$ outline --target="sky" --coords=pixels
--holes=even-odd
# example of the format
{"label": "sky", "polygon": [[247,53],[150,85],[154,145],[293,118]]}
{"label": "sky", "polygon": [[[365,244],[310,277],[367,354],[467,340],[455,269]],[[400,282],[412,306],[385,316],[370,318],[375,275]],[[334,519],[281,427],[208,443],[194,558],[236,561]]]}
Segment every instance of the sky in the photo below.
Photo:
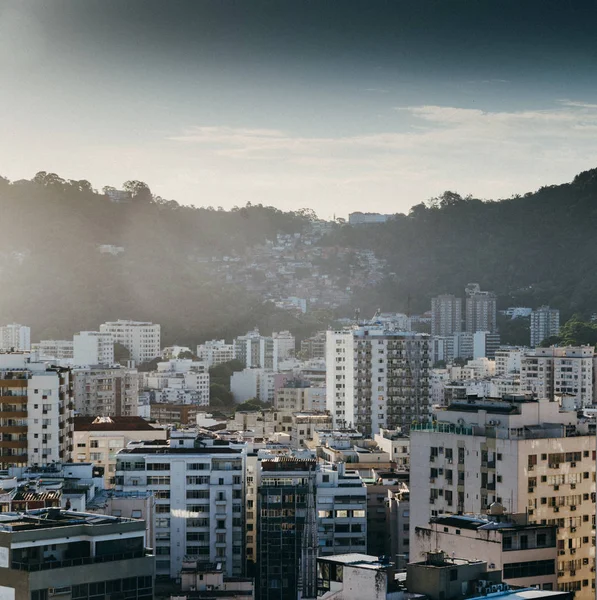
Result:
{"label": "sky", "polygon": [[486,199],[498,199],[571,180],[577,173],[597,166],[597,46],[594,33],[597,2],[554,0],[167,0],[0,0],[0,174],[12,180],[31,177],[39,170],[54,172],[65,178],[89,180],[97,189],[135,178],[146,182],[155,194],[187,204],[228,208],[249,202],[272,205],[287,210],[309,207],[325,218],[360,211],[399,213],[448,189]]}

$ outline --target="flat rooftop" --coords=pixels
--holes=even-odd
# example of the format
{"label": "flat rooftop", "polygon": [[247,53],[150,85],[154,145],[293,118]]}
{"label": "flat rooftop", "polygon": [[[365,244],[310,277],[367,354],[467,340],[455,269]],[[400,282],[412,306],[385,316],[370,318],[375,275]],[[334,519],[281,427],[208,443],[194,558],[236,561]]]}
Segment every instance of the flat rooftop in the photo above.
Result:
{"label": "flat rooftop", "polygon": [[122,416],[104,417],[100,418],[96,417],[79,416],[74,418],[74,428],[75,432],[80,431],[100,432],[105,431],[154,431],[156,428],[147,421],[141,417],[135,416]]}
{"label": "flat rooftop", "polygon": [[8,532],[10,533],[29,530],[51,529],[76,525],[85,525],[92,526],[112,524],[127,522],[141,522],[135,519],[124,518],[98,514],[69,511],[55,508],[28,511],[27,513],[0,513],[0,532]]}
{"label": "flat rooftop", "polygon": [[389,562],[381,562],[380,557],[376,556],[357,553],[351,553],[347,554],[342,554],[323,557],[318,557],[318,560],[323,560],[329,562],[334,562],[355,567],[371,569],[375,570],[388,568],[394,565]]}

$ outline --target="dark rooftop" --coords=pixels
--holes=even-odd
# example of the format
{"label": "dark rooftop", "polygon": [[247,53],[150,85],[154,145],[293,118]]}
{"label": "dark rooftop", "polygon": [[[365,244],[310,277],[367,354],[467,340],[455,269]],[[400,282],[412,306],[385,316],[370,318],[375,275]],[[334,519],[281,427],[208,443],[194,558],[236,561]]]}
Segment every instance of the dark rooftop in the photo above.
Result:
{"label": "dark rooftop", "polygon": [[141,417],[133,416],[93,417],[79,416],[74,418],[74,431],[151,431],[157,429]]}

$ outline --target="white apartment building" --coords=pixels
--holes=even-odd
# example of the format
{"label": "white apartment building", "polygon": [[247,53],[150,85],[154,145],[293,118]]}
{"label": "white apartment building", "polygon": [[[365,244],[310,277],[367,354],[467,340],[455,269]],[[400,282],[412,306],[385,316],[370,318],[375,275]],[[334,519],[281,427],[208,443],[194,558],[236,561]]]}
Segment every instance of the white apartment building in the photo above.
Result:
{"label": "white apartment building", "polygon": [[391,462],[395,463],[395,469],[398,471],[409,471],[410,465],[410,440],[408,436],[403,435],[401,431],[382,429],[380,432],[374,435],[374,440],[379,448],[389,454]]}
{"label": "white apartment building", "polygon": [[260,368],[274,371],[278,371],[278,343],[273,337],[261,336],[257,328],[243,336],[236,337],[233,343],[234,347],[234,357],[245,365],[246,368]]}
{"label": "white apartment building", "polygon": [[287,359],[295,355],[296,345],[295,337],[288,331],[283,331],[279,332],[273,332],[272,337],[274,341],[275,351],[278,357],[278,361]]}
{"label": "white apartment building", "polygon": [[501,375],[520,374],[522,359],[525,353],[522,348],[503,348],[496,351],[495,356],[495,375]]}
{"label": "white apartment building", "polygon": [[197,356],[200,360],[205,362],[209,368],[220,364],[232,361],[235,357],[234,348],[234,344],[228,344],[223,340],[211,340],[197,346]]}
{"label": "white apartment building", "polygon": [[139,375],[136,369],[129,369],[122,367],[105,368],[101,367],[86,367],[73,370],[75,408],[78,415],[93,417],[101,416],[108,417],[124,416],[133,417],[138,415]]}
{"label": "white apartment building", "polygon": [[126,347],[129,351],[131,359],[138,363],[148,362],[157,357],[161,356],[161,328],[159,324],[154,324],[150,322],[141,322],[126,320],[120,320],[113,322],[106,322],[100,326],[100,332],[112,334],[115,343],[119,343]]}
{"label": "white apartment building", "polygon": [[277,382],[281,385],[283,384],[285,377],[270,370],[258,368],[246,368],[242,371],[238,371],[233,373],[230,380],[230,389],[236,402],[241,403],[252,398],[256,398],[262,402],[273,403],[275,398],[275,394]]}
{"label": "white apartment building", "polygon": [[462,331],[462,299],[451,295],[446,294],[432,298],[431,305],[432,318],[431,319],[431,336],[449,336]]}
{"label": "white apartment building", "polygon": [[0,326],[0,351],[10,351],[12,350],[18,352],[29,351],[31,348],[30,333],[30,327],[15,323]]}
{"label": "white apartment building", "polygon": [[577,598],[593,598],[595,548],[592,540],[595,514],[595,435],[583,435],[577,424],[576,412],[561,411],[559,403],[545,399],[535,400],[520,398],[506,401],[498,400],[460,401],[437,413],[437,422],[411,428],[411,515],[411,539],[414,539],[416,527],[426,526],[432,517],[457,512],[481,514],[493,503],[500,503],[509,514],[527,513],[530,524],[557,525],[558,585],[560,590],[576,592]]}
{"label": "white apartment building", "polygon": [[478,331],[487,331],[493,334],[497,329],[496,295],[493,292],[481,291],[479,284],[475,283],[469,283],[465,289],[466,295],[466,311],[465,315],[466,323],[466,331],[470,333],[474,333]]}
{"label": "white apartment building", "polygon": [[592,346],[583,346],[579,347],[561,347],[537,348],[521,359],[521,391],[534,394],[538,398],[549,398],[564,397],[566,402],[571,406],[578,408],[591,406],[594,400],[594,387],[593,380],[595,352]]}
{"label": "white apartment building", "polygon": [[160,397],[162,402],[173,402],[180,403],[191,402],[195,404],[208,405],[210,396],[210,377],[206,363],[202,361],[194,361],[190,359],[174,359],[158,363],[156,371],[143,373],[143,387],[148,390],[160,390],[154,395]]}
{"label": "white apartment building", "polygon": [[536,347],[545,339],[559,334],[560,326],[560,315],[558,309],[553,309],[548,306],[543,306],[531,312],[530,325],[530,343],[531,347]]}
{"label": "white apartment building", "polygon": [[72,362],[74,352],[73,341],[67,340],[43,340],[38,343],[35,343],[31,345],[32,352],[36,352],[41,360],[52,359],[59,361],[67,361]]}
{"label": "white apartment building", "polygon": [[150,447],[134,446],[120,451],[116,457],[116,490],[128,492],[152,490],[155,497],[156,574],[179,578],[185,556],[191,556],[205,562],[221,563],[223,571],[229,576],[240,576],[243,570],[244,528],[243,524],[245,453],[239,447],[223,444],[214,445],[211,439],[202,439],[196,448],[196,438],[174,434],[167,445]]}
{"label": "white apartment building", "polygon": [[71,458],[72,444],[72,384],[69,370],[59,367],[50,367],[44,362],[31,362],[29,353],[0,353],[0,468],[31,466],[44,466],[57,462],[66,462]]}
{"label": "white apartment building", "polygon": [[334,419],[334,428],[355,427],[364,434],[369,435],[379,432],[381,428],[403,428],[406,432],[413,420],[428,421],[431,413],[429,372],[431,365],[429,336],[410,332],[398,332],[376,327],[362,327],[353,329],[327,332],[327,356],[326,397],[327,407]]}
{"label": "white apartment building", "polygon": [[73,361],[76,366],[93,366],[97,365],[112,366],[115,364],[114,355],[114,346],[115,340],[112,334],[107,332],[85,331],[74,335],[73,342]]}

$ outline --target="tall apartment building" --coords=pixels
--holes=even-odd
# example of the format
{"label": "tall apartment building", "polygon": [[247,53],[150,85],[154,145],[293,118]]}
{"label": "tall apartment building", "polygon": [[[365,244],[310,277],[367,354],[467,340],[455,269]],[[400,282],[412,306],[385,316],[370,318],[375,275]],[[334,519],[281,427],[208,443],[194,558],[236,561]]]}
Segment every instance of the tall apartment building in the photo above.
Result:
{"label": "tall apartment building", "polygon": [[375,327],[363,327],[355,329],[327,332],[327,354],[326,397],[327,407],[334,419],[334,427],[354,426],[366,435],[377,433],[383,428],[408,430],[413,420],[426,421],[430,419],[430,386],[429,373],[431,366],[430,339],[427,335],[408,332],[398,332]]}
{"label": "tall apartment building", "polygon": [[112,334],[108,332],[84,331],[74,336],[73,341],[73,361],[76,366],[93,366],[97,365],[112,366],[115,364],[114,353],[114,346],[115,340]]}
{"label": "tall apartment building", "polygon": [[75,409],[80,416],[134,416],[138,415],[139,375],[136,369],[129,369],[122,367],[107,368],[97,367],[78,368],[73,371]]}
{"label": "tall apartment building", "polygon": [[568,407],[587,407],[593,403],[594,385],[593,381],[595,352],[593,347],[589,346],[579,347],[561,347],[537,348],[521,359],[520,380],[522,392],[531,393],[538,398],[554,399],[559,396]]}
{"label": "tall apartment building", "polygon": [[228,344],[223,340],[211,340],[197,346],[197,356],[199,360],[205,362],[209,368],[220,364],[232,361],[235,357],[234,348],[234,344]]}
{"label": "tall apartment building", "polygon": [[148,322],[141,322],[125,320],[119,320],[114,322],[107,322],[100,325],[100,332],[112,334],[115,343],[119,343],[126,347],[130,354],[130,358],[137,363],[147,362],[161,355],[161,329],[159,324],[155,324]]}
{"label": "tall apartment building", "polygon": [[276,349],[278,360],[282,360],[294,357],[296,349],[296,341],[294,336],[288,331],[282,331],[280,332],[273,332],[272,335]]}
{"label": "tall apartment building", "polygon": [[31,345],[32,352],[36,352],[41,360],[54,359],[58,361],[72,361],[74,353],[73,345],[73,341],[67,340],[43,340],[38,343],[35,343]]}
{"label": "tall apartment building", "polygon": [[0,525],[0,593],[2,598],[21,600],[44,600],[50,598],[70,598],[80,600],[102,598],[125,598],[133,600],[152,600],[154,588],[154,558],[147,546],[145,523],[141,520],[48,508],[23,513],[4,513]]}
{"label": "tall apartment building", "polygon": [[30,327],[15,323],[0,326],[0,351],[29,351],[31,348],[30,333]]}
{"label": "tall apartment building", "polygon": [[243,336],[236,337],[233,343],[235,355],[235,359],[239,360],[248,368],[260,368],[274,371],[278,371],[278,342],[273,337],[261,336],[257,328]]}
{"label": "tall apartment building", "polygon": [[432,318],[431,321],[431,336],[448,336],[462,331],[462,299],[454,296],[445,294],[432,298],[431,305]]}
{"label": "tall apartment building", "polygon": [[72,444],[72,386],[69,369],[50,367],[43,363],[30,362],[30,355],[25,353],[0,354],[0,469],[35,465],[42,466],[57,462],[65,462],[71,458]]}
{"label": "tall apartment building", "polygon": [[497,330],[496,296],[493,292],[481,291],[478,283],[469,283],[465,289],[466,295],[466,312],[465,316],[466,322],[466,331],[470,333],[474,333],[478,331],[487,331],[494,334]]}
{"label": "tall apartment building", "polygon": [[[595,435],[586,435],[577,423],[576,412],[562,411],[558,402],[519,397],[506,400],[458,401],[436,415],[437,419],[433,424],[423,424],[411,429],[411,511],[410,515],[411,539],[415,537],[417,527],[425,527],[431,519],[440,515],[459,512],[481,514],[494,503],[500,503],[508,514],[528,513],[528,524],[556,525],[558,555],[557,580],[560,591],[574,591],[579,599],[593,598],[595,548],[593,543],[595,507]],[[530,577],[541,575],[540,566],[524,562],[520,566]]]}
{"label": "tall apartment building", "polygon": [[560,315],[558,309],[553,309],[548,306],[542,306],[536,310],[532,311],[530,321],[530,343],[531,347],[536,347],[545,339],[559,334],[560,326]]}
{"label": "tall apartment building", "polygon": [[297,412],[312,411],[321,412],[326,410],[326,391],[324,387],[315,387],[304,381],[290,380],[285,383],[284,387],[275,390],[274,405],[275,410],[292,413]]}
{"label": "tall apartment building", "polygon": [[156,574],[179,578],[185,556],[192,556],[204,562],[222,563],[224,572],[229,576],[242,575],[244,538],[243,515],[245,454],[240,448],[224,443],[215,444],[213,439],[197,439],[173,432],[171,439],[162,445],[130,447],[120,451],[116,457],[116,490],[128,492],[153,490],[155,498]]}

